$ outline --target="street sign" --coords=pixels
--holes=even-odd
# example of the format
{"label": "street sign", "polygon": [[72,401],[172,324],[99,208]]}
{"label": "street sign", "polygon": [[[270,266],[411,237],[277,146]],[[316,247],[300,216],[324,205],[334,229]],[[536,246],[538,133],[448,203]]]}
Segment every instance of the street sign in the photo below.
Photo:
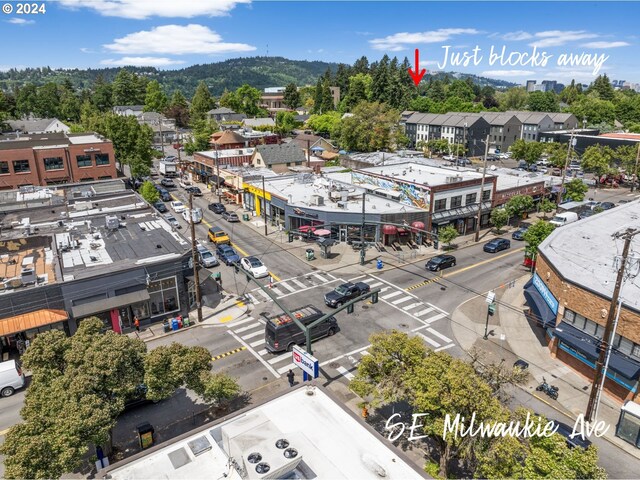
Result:
{"label": "street sign", "polygon": [[306,379],[306,374],[313,378],[318,378],[319,374],[319,363],[317,359],[299,347],[297,346],[293,346],[292,356],[292,360],[295,365],[302,369],[305,374],[305,381]]}
{"label": "street sign", "polygon": [[491,291],[487,293],[486,299],[486,303],[490,304],[494,302],[496,294],[492,291]]}

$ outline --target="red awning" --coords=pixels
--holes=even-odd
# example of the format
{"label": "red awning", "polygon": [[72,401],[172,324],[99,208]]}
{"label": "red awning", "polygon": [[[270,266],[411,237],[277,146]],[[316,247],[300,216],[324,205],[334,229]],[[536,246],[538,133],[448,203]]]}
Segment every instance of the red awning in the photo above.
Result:
{"label": "red awning", "polygon": [[408,230],[404,228],[397,228],[397,231],[398,235],[404,236],[409,234]]}
{"label": "red awning", "polygon": [[413,229],[418,230],[423,230],[425,229],[425,225],[423,222],[419,221],[413,221],[411,225]]}
{"label": "red awning", "polygon": [[299,231],[303,233],[306,233],[310,231],[315,231],[315,227],[314,227],[307,225],[303,225],[298,228],[298,232]]}
{"label": "red awning", "polygon": [[396,234],[398,231],[397,227],[393,225],[383,225],[382,230],[383,234],[390,235]]}

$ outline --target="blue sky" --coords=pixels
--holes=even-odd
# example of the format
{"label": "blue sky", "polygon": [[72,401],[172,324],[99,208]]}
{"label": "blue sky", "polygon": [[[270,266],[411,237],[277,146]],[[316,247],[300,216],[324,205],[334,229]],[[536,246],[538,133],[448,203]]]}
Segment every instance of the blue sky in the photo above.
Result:
{"label": "blue sky", "polygon": [[[467,72],[514,81],[554,79],[568,83],[573,77],[587,84],[595,73],[607,73],[611,78],[640,82],[640,36],[636,35],[640,4],[633,2],[380,2],[283,2],[236,0],[62,0],[45,2],[46,14],[16,15],[17,3],[4,1],[13,7],[13,13],[0,16],[0,43],[5,47],[0,58],[0,69],[48,66],[55,68],[94,68],[124,65],[148,65],[171,69],[243,56],[267,55],[298,59],[331,61],[351,63],[364,54],[373,62],[385,54],[413,58],[415,47],[421,51],[421,67],[436,71],[444,62],[444,46],[450,46],[450,52],[471,54],[478,47],[476,58],[467,65],[452,66],[449,61],[443,70]],[[518,54],[532,54],[533,48],[550,56],[546,64],[533,65],[520,58]],[[507,55],[512,54],[512,64],[500,65],[498,59],[491,65],[489,56],[492,46],[499,52],[504,45]],[[562,55],[579,55],[583,53],[591,55],[582,57],[582,65],[557,65]]]}

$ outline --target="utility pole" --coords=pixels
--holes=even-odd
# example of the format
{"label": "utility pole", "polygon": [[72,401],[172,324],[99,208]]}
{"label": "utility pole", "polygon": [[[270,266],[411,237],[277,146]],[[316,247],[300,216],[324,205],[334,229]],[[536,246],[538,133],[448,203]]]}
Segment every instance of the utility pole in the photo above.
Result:
{"label": "utility pole", "polygon": [[567,155],[562,175],[561,185],[559,190],[557,194],[556,205],[556,210],[558,209],[560,204],[561,204],[564,191],[564,186],[566,175],[570,160],[571,149],[572,149],[575,130],[576,129],[572,129],[569,145],[567,151]]}
{"label": "utility pole", "polygon": [[633,192],[635,187],[635,185],[638,180],[638,165],[640,161],[640,141],[638,144],[638,151],[635,163],[632,185],[630,191]]}
{"label": "utility pole", "polygon": [[191,236],[192,259],[193,267],[193,273],[195,284],[195,295],[198,319],[198,323],[203,321],[202,310],[200,286],[199,278],[198,265],[199,264],[197,256],[195,229],[195,225],[193,221],[193,195],[190,191],[189,196],[189,220]]}
{"label": "utility pole", "polygon": [[365,239],[364,233],[365,229],[365,215],[366,203],[365,205],[366,197],[366,192],[363,192],[362,197],[362,212],[361,229],[360,242],[361,240],[360,262],[361,266],[365,264],[365,243],[364,239]]}
{"label": "utility pole", "polygon": [[218,203],[222,203],[221,199],[220,182],[219,157],[218,159],[218,145],[219,144],[215,143],[215,155],[216,177],[216,187],[218,199]]}
{"label": "utility pole", "polygon": [[161,146],[163,157],[165,156],[164,140],[163,136],[162,125],[162,118],[163,120],[162,114],[159,118],[159,127],[161,143]]}
{"label": "utility pole", "polygon": [[176,145],[178,145],[177,151],[178,157],[178,164],[180,168],[182,166],[181,155],[180,142],[178,132],[177,124],[176,123],[175,133]]}
{"label": "utility pole", "polygon": [[264,232],[265,238],[268,234],[267,227],[267,211],[266,204],[267,200],[266,197],[265,182],[265,178],[266,177],[262,176],[262,184],[263,204],[263,208],[264,228]]}
{"label": "utility pole", "polygon": [[599,354],[595,369],[595,374],[585,416],[586,420],[590,422],[595,420],[595,413],[600,394],[601,388],[604,384],[602,379],[605,356],[609,346],[609,342],[616,315],[616,304],[618,303],[620,292],[623,282],[628,254],[633,237],[638,234],[640,230],[628,228],[625,233],[617,233],[612,236],[615,238],[623,238],[625,242],[613,292],[609,309],[604,333],[599,346]]}
{"label": "utility pole", "polygon": [[479,241],[480,230],[481,216],[482,214],[483,196],[485,180],[486,176],[487,162],[490,135],[487,135],[485,142],[485,148],[484,159],[483,172],[480,189],[477,217],[475,237],[475,242]]}

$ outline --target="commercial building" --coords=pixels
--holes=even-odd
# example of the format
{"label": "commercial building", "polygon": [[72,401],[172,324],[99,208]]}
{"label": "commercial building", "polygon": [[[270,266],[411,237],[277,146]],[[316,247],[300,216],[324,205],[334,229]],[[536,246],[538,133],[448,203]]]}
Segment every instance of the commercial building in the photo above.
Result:
{"label": "commercial building", "polygon": [[112,142],[94,133],[75,134],[52,133],[23,136],[17,139],[0,142],[0,190],[8,190],[30,186],[43,186],[117,178],[116,164]]}
{"label": "commercial building", "polygon": [[556,142],[568,144],[572,136],[576,140],[573,149],[578,155],[582,155],[585,149],[593,145],[607,146],[614,149],[625,144],[636,148],[640,142],[640,134],[628,133],[608,133],[600,134],[599,129],[580,129],[576,130],[561,130],[540,132],[540,142]]}
{"label": "commercial building", "polygon": [[[539,247],[534,277],[525,287],[525,295],[531,316],[545,332],[553,355],[586,377],[592,380],[609,310],[624,240],[614,238],[613,234],[631,228],[640,229],[640,202],[635,201],[556,229]],[[637,275],[640,268],[640,237],[635,237],[632,242],[628,274],[620,293],[621,308],[604,388],[619,401],[637,398],[640,375],[640,279]]]}
{"label": "commercial building", "polygon": [[258,406],[243,410],[230,418],[215,421],[165,443],[153,447],[99,472],[98,476],[115,480],[133,480],[153,478],[203,480],[226,478],[231,480],[284,478],[299,479],[344,479],[375,480],[380,478],[409,480],[427,478],[423,470],[412,465],[404,454],[363,421],[345,408],[325,389],[310,386],[296,389]]}

